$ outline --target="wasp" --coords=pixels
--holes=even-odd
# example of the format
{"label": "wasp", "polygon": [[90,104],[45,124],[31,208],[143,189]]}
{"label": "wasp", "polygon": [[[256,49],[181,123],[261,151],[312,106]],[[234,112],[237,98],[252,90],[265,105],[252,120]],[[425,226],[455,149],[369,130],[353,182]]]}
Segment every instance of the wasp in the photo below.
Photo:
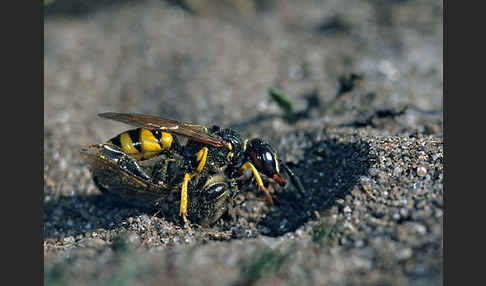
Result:
{"label": "wasp", "polygon": [[281,175],[281,167],[286,171],[295,185],[302,191],[303,187],[298,178],[278,157],[274,148],[263,140],[258,138],[244,140],[238,132],[230,128],[222,128],[215,125],[210,128],[205,126],[149,115],[134,113],[109,113],[97,114],[101,117],[121,122],[137,128],[122,133],[101,144],[92,144],[81,150],[91,171],[94,183],[102,193],[119,198],[132,204],[145,207],[156,207],[163,210],[171,209],[174,203],[179,204],[179,213],[185,226],[189,226],[189,218],[204,225],[208,225],[218,220],[231,205],[232,201],[241,192],[242,186],[253,180],[265,195],[270,205],[274,204],[272,196],[263,183],[262,176],[270,178],[281,186],[287,185]]}

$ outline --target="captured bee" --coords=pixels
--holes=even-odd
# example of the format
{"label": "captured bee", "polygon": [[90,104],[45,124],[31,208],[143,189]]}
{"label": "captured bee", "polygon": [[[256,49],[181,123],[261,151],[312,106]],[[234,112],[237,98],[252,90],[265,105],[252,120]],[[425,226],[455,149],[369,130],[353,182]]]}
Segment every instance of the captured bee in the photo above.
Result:
{"label": "captured bee", "polygon": [[263,183],[262,175],[272,179],[282,187],[286,184],[281,175],[281,167],[285,170],[299,190],[303,190],[302,184],[292,171],[280,161],[275,150],[267,143],[260,139],[243,140],[238,132],[228,128],[221,128],[217,126],[207,127],[154,116],[132,113],[100,113],[100,117],[122,122],[139,128],[123,132],[104,143],[91,145],[81,150],[91,170],[94,183],[104,194],[122,199],[132,204],[144,207],[155,207],[165,211],[179,204],[179,213],[185,225],[189,226],[189,220],[205,225],[209,225],[217,220],[231,207],[232,201],[241,190],[242,186],[253,180],[272,206],[273,198]]}

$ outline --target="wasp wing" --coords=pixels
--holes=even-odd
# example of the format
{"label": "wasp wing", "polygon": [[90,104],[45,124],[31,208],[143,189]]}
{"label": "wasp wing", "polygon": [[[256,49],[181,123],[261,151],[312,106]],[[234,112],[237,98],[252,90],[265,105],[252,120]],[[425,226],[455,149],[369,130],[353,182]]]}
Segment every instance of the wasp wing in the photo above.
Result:
{"label": "wasp wing", "polygon": [[218,135],[210,134],[205,126],[197,125],[159,117],[150,115],[134,113],[122,113],[108,112],[97,114],[101,117],[121,122],[133,126],[162,131],[189,138],[193,140],[217,147],[227,146],[229,144]]}
{"label": "wasp wing", "polygon": [[144,178],[129,173],[118,164],[112,160],[108,160],[99,155],[99,151],[103,144],[98,144],[94,145],[90,145],[82,149],[81,152],[84,160],[93,174],[101,180],[109,179],[111,187],[105,190],[95,181],[95,183],[102,192],[110,194],[123,199],[127,199],[130,201],[139,200],[137,201],[156,202],[165,196],[167,196],[168,190],[163,186],[156,185],[148,181]]}

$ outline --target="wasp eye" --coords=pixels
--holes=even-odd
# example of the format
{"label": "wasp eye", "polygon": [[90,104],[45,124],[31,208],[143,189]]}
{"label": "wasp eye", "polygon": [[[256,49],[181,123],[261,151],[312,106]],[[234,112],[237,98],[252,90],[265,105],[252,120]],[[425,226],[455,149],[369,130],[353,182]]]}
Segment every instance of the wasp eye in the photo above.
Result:
{"label": "wasp eye", "polygon": [[260,139],[256,138],[251,140],[248,142],[247,151],[248,152],[252,162],[258,171],[275,180],[280,184],[284,184],[279,175],[279,167],[277,158],[276,153],[272,147],[268,144],[264,142]]}

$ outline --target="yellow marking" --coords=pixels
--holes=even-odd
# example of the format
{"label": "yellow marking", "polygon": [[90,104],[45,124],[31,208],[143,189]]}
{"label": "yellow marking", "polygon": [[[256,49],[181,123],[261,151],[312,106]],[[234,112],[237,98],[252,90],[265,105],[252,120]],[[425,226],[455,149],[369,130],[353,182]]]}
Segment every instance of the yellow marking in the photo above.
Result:
{"label": "yellow marking", "polygon": [[133,144],[133,143],[128,133],[126,132],[125,132],[121,134],[120,137],[121,146],[124,152],[130,155],[136,154],[140,153],[139,152]]}
{"label": "yellow marking", "polygon": [[159,154],[162,150],[166,150],[170,148],[172,143],[173,139],[172,135],[170,133],[162,132],[160,141],[155,137],[151,131],[147,129],[141,128],[139,136],[142,148],[143,158],[148,159],[153,157]]}
{"label": "yellow marking", "polygon": [[162,149],[158,142],[157,138],[155,137],[151,131],[143,128],[142,129],[141,127],[139,136],[141,144],[142,150],[142,152],[152,152],[161,151]]}
{"label": "yellow marking", "polygon": [[184,177],[184,179],[182,183],[181,197],[180,208],[180,214],[182,217],[185,225],[188,226],[189,226],[188,220],[187,217],[187,208],[188,200],[187,202],[188,192],[188,183],[190,179],[191,178],[189,174],[186,173]]}
{"label": "yellow marking", "polygon": [[[151,158],[149,157],[145,157],[146,154],[138,153],[133,153],[131,154],[126,151],[127,150],[122,149],[124,152],[128,154],[128,155],[136,160],[139,160],[143,158]],[[109,144],[115,146],[116,146],[110,139],[103,144]],[[129,139],[131,139],[130,137]],[[154,155],[156,155],[155,153]]]}
{"label": "yellow marking", "polygon": [[166,132],[161,132],[162,137],[161,135],[160,144],[161,144],[163,149],[166,150],[170,149],[171,146],[173,141],[173,138],[171,134]]}
{"label": "yellow marking", "polygon": [[269,192],[264,186],[261,177],[255,167],[251,162],[248,161],[242,165],[240,169],[240,172],[244,172],[251,171],[254,177],[255,177],[256,183],[261,191],[263,191],[267,199],[272,206],[273,204],[273,200]]}
{"label": "yellow marking", "polygon": [[197,173],[201,173],[206,163],[207,158],[208,148],[207,147],[203,147],[196,155],[196,159],[199,163],[196,170]]}
{"label": "yellow marking", "polygon": [[228,143],[224,146],[227,146],[225,147],[231,151],[232,149],[232,144],[230,143]]}
{"label": "yellow marking", "polygon": [[141,128],[139,132],[139,139],[141,144],[143,156],[144,159],[148,159],[158,154],[162,149],[158,142],[157,138],[155,137],[151,131],[143,128]]}

